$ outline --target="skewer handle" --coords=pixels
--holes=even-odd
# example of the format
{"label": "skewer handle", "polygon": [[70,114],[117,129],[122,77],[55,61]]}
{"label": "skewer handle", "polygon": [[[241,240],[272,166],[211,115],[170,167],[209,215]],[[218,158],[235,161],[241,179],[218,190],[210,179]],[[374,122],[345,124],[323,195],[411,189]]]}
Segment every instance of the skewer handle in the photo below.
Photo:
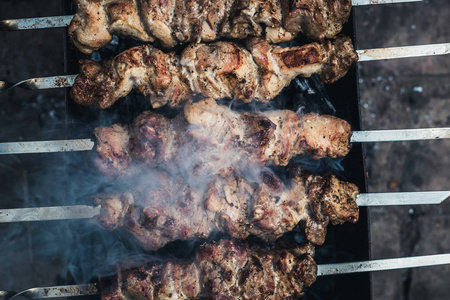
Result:
{"label": "skewer handle", "polygon": [[44,141],[22,142],[0,143],[0,154],[13,154],[36,153],[52,153],[56,152],[79,151],[89,151],[93,149],[94,143],[91,139],[75,139],[73,140],[66,140]]}
{"label": "skewer handle", "polygon": [[0,223],[20,222],[37,221],[62,220],[71,219],[84,219],[91,218],[99,214],[100,214],[100,206],[95,207],[86,205],[76,205],[72,206],[66,206],[44,207],[25,208],[9,209],[0,209]]}
{"label": "skewer handle", "polygon": [[17,30],[42,29],[49,28],[67,27],[70,23],[74,15],[67,15],[65,16],[56,16],[35,18],[13,19],[0,21],[0,30],[12,30],[10,31]]}
{"label": "skewer handle", "polygon": [[43,287],[32,288],[22,291],[18,293],[8,292],[0,292],[0,300],[5,300],[15,298],[25,297],[31,299],[46,299],[67,297],[97,295],[99,291],[96,284],[84,284],[82,285],[67,285],[63,286]]}

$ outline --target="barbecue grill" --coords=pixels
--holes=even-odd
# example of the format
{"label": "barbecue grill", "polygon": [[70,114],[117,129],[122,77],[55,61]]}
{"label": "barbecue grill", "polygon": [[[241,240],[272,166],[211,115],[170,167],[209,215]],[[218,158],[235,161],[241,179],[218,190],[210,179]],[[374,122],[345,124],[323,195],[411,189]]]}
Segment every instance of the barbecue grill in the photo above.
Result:
{"label": "barbecue grill", "polygon": [[[94,109],[77,106],[66,96],[66,130],[67,138],[85,138],[89,135],[93,127],[118,122],[130,122],[141,110],[149,108],[145,101],[136,101],[136,95],[131,95],[119,104],[107,111],[101,111]],[[322,248],[318,248],[317,261],[320,263],[363,260],[369,259],[369,243],[367,211],[362,208],[359,222],[355,225],[347,224],[341,227],[329,227],[326,244]],[[343,298],[370,299],[370,277],[367,273],[338,276],[330,276],[318,278],[308,294],[311,299],[326,299],[333,298],[338,295]],[[357,71],[353,68],[345,78],[333,85],[327,87],[326,93],[330,96],[330,100],[336,111],[336,115],[349,121],[355,131],[360,129],[359,107],[357,85]],[[354,145],[350,155],[341,162],[343,172],[336,168],[332,170],[339,172],[340,176],[358,185],[361,191],[366,191],[363,152],[361,145]],[[78,190],[91,190],[88,183],[79,181],[79,173],[83,174],[89,167],[81,163],[77,169],[73,168],[74,162],[81,162],[86,158],[86,153],[69,153],[71,164],[67,165],[67,199],[71,199]],[[298,94],[307,92],[305,85],[317,91],[321,88],[314,86],[314,81],[301,81],[287,90],[286,98],[292,98]],[[78,71],[76,62],[80,54],[67,46],[66,51],[66,62],[67,74],[74,74]],[[101,52],[102,58],[108,57],[120,47],[127,48],[133,42],[121,40],[115,49],[107,49]],[[322,103],[319,109],[329,113],[330,107],[322,96],[317,100]],[[352,18],[345,28],[345,34],[355,37],[352,28]],[[73,13],[73,7],[68,1],[65,5],[65,14]],[[75,283],[74,278],[67,278],[63,283],[68,284]],[[91,242],[96,243],[94,235]],[[346,101],[340,101],[336,99],[343,99]],[[61,284],[61,281],[54,284]],[[312,163],[308,161],[302,163]]]}

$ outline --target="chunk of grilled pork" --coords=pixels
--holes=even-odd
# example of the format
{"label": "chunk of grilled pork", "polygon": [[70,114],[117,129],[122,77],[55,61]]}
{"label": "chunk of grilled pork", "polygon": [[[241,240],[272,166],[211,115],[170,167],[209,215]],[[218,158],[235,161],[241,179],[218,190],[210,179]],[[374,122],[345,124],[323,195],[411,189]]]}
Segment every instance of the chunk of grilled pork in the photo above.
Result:
{"label": "chunk of grilled pork", "polygon": [[88,54],[105,46],[111,41],[113,34],[133,38],[143,42],[153,42],[157,39],[163,47],[171,48],[179,44],[194,42],[210,42],[222,38],[243,39],[250,36],[261,37],[272,43],[278,43],[292,40],[297,34],[301,33],[313,40],[320,40],[333,37],[341,31],[344,23],[348,20],[351,10],[351,0],[187,0],[171,0],[167,1],[153,0],[74,0],[78,10],[69,26],[69,34],[73,43],[81,52]]}
{"label": "chunk of grilled pork", "polygon": [[325,157],[343,157],[351,150],[349,140],[351,135],[350,126],[347,122],[334,116],[311,113],[301,115],[289,110],[275,110],[256,113],[238,113],[226,106],[220,105],[213,99],[207,99],[194,103],[189,103],[184,108],[184,112],[173,119],[148,111],[138,116],[130,126],[116,124],[110,127],[100,127],[95,129],[96,140],[93,153],[94,163],[100,173],[110,177],[124,177],[146,168],[160,166],[174,173],[178,172],[190,177],[206,176],[229,169],[245,169],[269,164],[286,166],[293,157],[301,154],[317,159]]}
{"label": "chunk of grilled pork", "polygon": [[232,239],[209,243],[200,246],[196,253],[195,262],[168,260],[152,261],[136,267],[134,263],[124,263],[114,276],[99,277],[101,300],[108,300],[196,299],[200,298],[215,299],[242,299],[263,300],[270,299],[277,300],[297,298],[303,296],[303,288],[311,286],[315,282],[317,274],[317,268],[314,258],[315,251],[312,245],[308,244],[285,248],[277,247],[271,250]]}
{"label": "chunk of grilled pork", "polygon": [[119,194],[106,194],[95,197],[95,203],[101,205],[101,212],[96,218],[96,222],[105,229],[110,230],[123,227],[137,238],[144,246],[154,250],[159,249],[171,241],[198,238],[206,238],[217,232],[227,233],[234,238],[246,239],[251,233],[271,243],[299,224],[310,242],[320,245],[324,243],[327,223],[339,224],[358,221],[359,209],[355,201],[359,190],[354,184],[341,181],[331,174],[320,176],[297,172],[294,177],[284,182],[271,172],[266,170],[254,178],[244,178],[238,171],[214,175],[208,180],[190,184],[178,177],[173,177],[160,171],[154,170],[140,177],[141,183],[135,182],[136,190]]}
{"label": "chunk of grilled pork", "polygon": [[173,52],[165,53],[149,45],[138,46],[123,52],[111,60],[98,63],[91,60],[82,60],[80,71],[72,87],[71,96],[76,103],[83,105],[93,105],[102,109],[110,107],[119,99],[129,94],[133,89],[150,97],[151,104],[155,108],[164,106],[181,107],[196,94],[216,99],[235,98],[248,103],[254,99],[264,103],[268,102],[276,96],[297,76],[309,77],[318,73],[324,83],[331,83],[344,76],[357,60],[357,55],[349,37],[341,37],[332,41],[328,40],[320,43],[313,43],[298,47],[282,47],[271,45],[266,41],[257,38],[249,39],[247,49],[230,42],[218,42],[210,44],[191,44],[178,56]]}

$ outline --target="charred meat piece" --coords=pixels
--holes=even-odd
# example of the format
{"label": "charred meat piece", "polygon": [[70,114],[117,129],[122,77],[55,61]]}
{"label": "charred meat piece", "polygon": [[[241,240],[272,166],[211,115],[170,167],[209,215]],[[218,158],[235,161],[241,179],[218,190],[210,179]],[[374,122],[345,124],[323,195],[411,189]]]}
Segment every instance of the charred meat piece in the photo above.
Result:
{"label": "charred meat piece", "polygon": [[83,105],[93,105],[102,109],[110,107],[116,101],[134,90],[150,97],[150,102],[155,109],[162,106],[181,107],[195,95],[200,95],[216,99],[225,98],[236,98],[248,103],[255,99],[264,103],[268,102],[276,96],[297,76],[309,77],[313,74],[319,74],[324,83],[332,83],[345,75],[349,69],[357,60],[357,55],[349,37],[341,37],[335,40],[309,44],[299,47],[284,48],[271,45],[266,41],[256,38],[249,39],[247,50],[230,42],[218,42],[210,44],[193,44],[187,47],[179,57],[174,52],[165,53],[148,45],[138,46],[123,52],[110,61],[97,62],[82,59],[80,71],[72,87],[71,96],[76,103]]}
{"label": "charred meat piece", "polygon": [[147,111],[136,118],[127,131],[124,126],[100,127],[95,130],[96,140],[94,150],[94,160],[98,170],[104,175],[112,177],[124,177],[131,173],[134,165],[140,165],[141,169],[162,166],[173,173],[177,172],[191,176],[203,176],[225,171],[230,168],[267,165],[271,164],[285,166],[295,156],[302,154],[317,159],[325,157],[343,157],[350,151],[349,139],[351,135],[350,126],[347,122],[333,116],[310,113],[301,115],[289,110],[276,110],[256,113],[236,113],[226,106],[219,105],[212,99],[206,99],[198,102],[186,104],[183,113],[172,119]]}
{"label": "charred meat piece", "polygon": [[315,251],[311,244],[299,245],[285,249],[279,247],[269,250],[256,245],[252,245],[238,240],[221,240],[216,243],[203,244],[197,251],[195,262],[167,260],[154,261],[135,267],[125,265],[117,269],[117,274],[109,277],[99,277],[101,300],[123,300],[182,299],[262,299],[293,299],[303,296],[303,288],[311,286],[315,282],[317,274],[317,268],[314,258]]}
{"label": "charred meat piece", "polygon": [[209,42],[224,38],[243,39],[247,37],[260,37],[272,43],[286,42],[294,39],[296,35],[300,33],[313,40],[320,40],[333,37],[341,31],[344,23],[348,20],[351,10],[351,0],[194,0],[74,0],[78,10],[69,26],[69,35],[73,43],[81,52],[88,54],[105,46],[111,41],[113,34],[133,38],[142,42],[152,42],[158,39],[163,47],[171,48],[179,44],[195,42]]}
{"label": "charred meat piece", "polygon": [[178,177],[173,177],[160,171],[153,170],[140,177],[142,182],[137,184],[134,191],[121,194],[101,195],[95,198],[95,203],[101,205],[101,213],[95,218],[98,224],[108,230],[123,227],[131,233],[145,246],[154,250],[162,247],[171,241],[195,238],[206,238],[214,233],[221,232],[229,234],[231,237],[243,239],[252,234],[271,243],[299,224],[304,228],[307,238],[312,242],[319,245],[324,243],[327,223],[339,224],[346,222],[356,222],[358,218],[358,207],[355,201],[358,194],[358,188],[353,184],[340,181],[332,175],[318,176],[309,174],[297,175],[285,182],[280,180],[275,174],[266,170],[262,172],[254,179],[245,177],[240,173],[233,171],[226,174],[218,174],[200,183],[190,184]]}

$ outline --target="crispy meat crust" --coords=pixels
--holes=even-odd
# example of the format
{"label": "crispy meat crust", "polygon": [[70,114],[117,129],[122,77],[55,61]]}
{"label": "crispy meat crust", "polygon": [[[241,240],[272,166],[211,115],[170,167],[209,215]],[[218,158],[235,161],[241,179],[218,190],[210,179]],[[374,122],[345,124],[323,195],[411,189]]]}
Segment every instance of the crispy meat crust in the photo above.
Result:
{"label": "crispy meat crust", "polygon": [[261,173],[256,181],[247,180],[237,172],[215,175],[201,186],[189,184],[179,178],[172,177],[159,171],[148,172],[143,180],[144,187],[138,188],[131,193],[104,195],[97,196],[94,202],[102,206],[101,213],[96,219],[98,224],[109,230],[119,227],[124,227],[144,245],[151,249],[157,249],[176,239],[206,238],[215,232],[224,232],[235,238],[245,238],[252,234],[272,243],[286,232],[291,231],[298,224],[302,225],[309,240],[316,244],[323,244],[326,233],[326,227],[330,221],[334,224],[357,221],[359,211],[355,202],[358,194],[358,188],[350,183],[340,181],[332,175],[320,176],[304,174],[283,182],[268,170]]}
{"label": "crispy meat crust", "polygon": [[210,44],[194,44],[187,47],[178,58],[173,52],[165,53],[148,45],[135,47],[121,53],[112,60],[99,63],[89,60],[81,60],[81,71],[75,81],[71,91],[71,96],[76,103],[83,105],[93,105],[102,109],[110,107],[116,101],[134,90],[149,96],[152,106],[156,108],[166,105],[173,107],[180,107],[190,100],[194,94],[216,99],[225,98],[235,98],[247,102],[257,99],[261,102],[268,102],[276,96],[297,76],[309,77],[313,74],[319,74],[323,82],[332,83],[345,75],[349,69],[358,59],[349,37],[341,37],[333,41],[328,40],[320,43],[313,43],[298,47],[283,48],[271,45],[266,41],[256,38],[250,39],[246,49],[229,42],[218,42]]}
{"label": "crispy meat crust", "polygon": [[144,164],[144,168],[162,166],[174,173],[178,172],[196,177],[221,172],[225,169],[230,168],[266,165],[270,164],[286,166],[293,157],[303,154],[316,159],[327,157],[341,157],[347,155],[350,149],[349,139],[351,135],[350,125],[343,120],[332,116],[312,113],[301,115],[289,110],[278,110],[256,113],[236,113],[226,106],[218,105],[213,99],[208,99],[186,105],[183,113],[172,120],[147,110],[135,119],[128,132],[125,127],[117,124],[110,127],[100,127],[95,130],[94,162],[98,170],[103,174],[110,177],[123,177],[129,175],[134,165],[138,166]]}
{"label": "crispy meat crust", "polygon": [[82,52],[88,54],[105,46],[111,41],[113,34],[134,38],[142,42],[152,42],[157,39],[163,47],[171,48],[179,44],[194,42],[208,42],[223,38],[243,39],[251,36],[260,37],[272,43],[278,43],[292,40],[297,34],[301,33],[312,40],[320,40],[333,37],[341,31],[344,23],[348,20],[351,10],[351,0],[186,0],[81,0],[76,0],[77,11],[69,26],[69,34],[74,45]]}
{"label": "crispy meat crust", "polygon": [[117,266],[117,274],[113,276],[99,278],[100,288],[100,295],[102,300],[136,300],[140,299],[144,300],[163,299],[194,299],[200,293],[201,289],[199,278],[199,271],[197,266],[188,262],[182,261],[153,261],[139,267],[124,267],[120,270]]}
{"label": "crispy meat crust", "polygon": [[165,105],[175,107],[184,102],[187,98],[191,96],[191,92],[188,87],[177,68],[179,65],[178,58],[172,53],[167,54],[153,47],[144,45],[132,48],[118,55],[111,61],[107,61],[100,63],[89,60],[81,60],[81,70],[71,90],[71,97],[77,103],[83,105],[93,105],[99,108],[104,109],[109,107],[120,98],[124,97],[134,89],[143,94],[150,96],[153,107],[159,107]]}
{"label": "crispy meat crust", "polygon": [[337,1],[333,0],[289,0],[287,1],[282,1],[284,24],[285,29],[295,35],[299,32],[303,32],[309,37],[315,39],[331,38],[338,34],[342,29],[343,24],[348,21],[352,6],[351,0],[341,0]]}
{"label": "crispy meat crust", "polygon": [[317,274],[317,268],[314,258],[314,247],[309,244],[295,246],[286,249],[276,248],[269,250],[261,247],[236,240],[222,240],[216,243],[203,244],[197,251],[195,260],[192,264],[184,261],[158,261],[150,262],[138,267],[125,266],[117,270],[117,275],[99,278],[101,299],[107,300],[195,299],[201,298],[212,299],[274,299],[294,299],[302,296],[304,286],[308,287],[315,282]]}
{"label": "crispy meat crust", "polygon": [[318,176],[312,175],[295,165],[288,166],[289,171],[295,180],[301,180],[307,188],[306,190],[308,199],[310,199],[309,210],[310,208],[311,218],[306,220],[302,220],[300,224],[308,240],[314,244],[321,245],[324,243],[326,235],[326,228],[330,221],[334,225],[342,224],[345,222],[357,223],[359,216],[359,209],[356,201],[359,191],[356,185],[349,183],[344,183],[331,174],[326,174],[323,176]]}

